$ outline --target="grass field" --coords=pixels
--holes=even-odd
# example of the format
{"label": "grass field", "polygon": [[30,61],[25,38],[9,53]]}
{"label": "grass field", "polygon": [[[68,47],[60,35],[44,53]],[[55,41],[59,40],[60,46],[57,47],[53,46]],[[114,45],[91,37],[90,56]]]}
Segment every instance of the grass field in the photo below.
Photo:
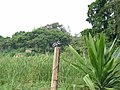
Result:
{"label": "grass field", "polygon": [[[51,78],[52,72],[53,54],[48,55],[42,54],[37,54],[33,56],[27,56],[23,54],[23,56],[21,57],[11,57],[11,56],[9,53],[8,55],[0,54],[0,90],[50,90]],[[76,61],[74,55],[69,52],[70,53],[63,52],[65,53],[61,53],[60,58],[59,72],[58,79],[58,90],[89,90],[84,81],[83,78],[86,75],[81,71],[79,69],[79,71],[75,69],[70,65],[66,61],[66,60],[74,63],[78,63],[77,59]],[[120,68],[119,66],[118,68]]]}
{"label": "grass field", "polygon": [[[9,55],[5,56],[1,55],[0,58],[0,90],[50,90],[50,86],[52,71],[52,67],[53,55],[47,55],[42,54],[38,55],[26,57],[26,56],[16,58],[14,57],[10,57]],[[71,66],[62,59],[66,58],[72,61],[72,58],[68,56],[71,56],[66,54],[61,54],[61,58],[60,63],[58,80],[59,80],[58,90],[89,90],[84,88],[82,88],[84,84],[82,72],[80,72],[71,67]],[[73,61],[74,63],[74,60]]]}

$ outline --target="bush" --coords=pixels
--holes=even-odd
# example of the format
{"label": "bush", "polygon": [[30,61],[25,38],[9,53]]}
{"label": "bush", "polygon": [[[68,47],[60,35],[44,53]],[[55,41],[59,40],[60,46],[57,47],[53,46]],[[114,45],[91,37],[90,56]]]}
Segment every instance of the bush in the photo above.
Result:
{"label": "bush", "polygon": [[112,90],[115,89],[119,88],[120,82],[120,68],[118,68],[120,65],[120,63],[118,63],[118,58],[120,54],[120,47],[115,48],[116,40],[116,38],[114,41],[111,46],[107,50],[105,42],[105,36],[102,34],[101,34],[99,39],[97,38],[92,38],[92,37],[90,34],[89,37],[85,37],[85,41],[87,46],[89,58],[89,60],[84,60],[76,51],[72,46],[70,46],[72,53],[76,56],[76,60],[77,59],[79,63],[72,63],[70,64],[78,70],[81,71],[86,74],[84,78],[83,78],[84,80],[91,90],[96,90],[94,89],[101,90],[112,89]]}

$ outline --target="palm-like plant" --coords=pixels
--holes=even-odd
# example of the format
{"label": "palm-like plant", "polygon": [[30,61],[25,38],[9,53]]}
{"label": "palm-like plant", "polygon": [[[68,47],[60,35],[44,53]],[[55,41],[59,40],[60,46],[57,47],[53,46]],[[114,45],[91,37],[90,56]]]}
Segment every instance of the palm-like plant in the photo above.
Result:
{"label": "palm-like plant", "polygon": [[86,74],[84,78],[83,78],[84,80],[91,90],[107,90],[108,88],[113,90],[114,88],[115,90],[116,86],[118,86],[119,83],[120,85],[120,75],[118,74],[120,70],[118,67],[120,64],[119,62],[118,64],[118,58],[120,54],[120,47],[116,48],[115,49],[116,40],[117,39],[115,39],[110,48],[107,49],[106,46],[105,42],[105,38],[104,34],[101,34],[99,39],[93,38],[92,37],[90,34],[89,37],[85,37],[85,41],[88,49],[89,60],[84,60],[75,50],[72,46],[70,46],[72,53],[75,55],[76,59],[80,62],[78,63],[71,63],[72,66],[79,70],[81,70]]}

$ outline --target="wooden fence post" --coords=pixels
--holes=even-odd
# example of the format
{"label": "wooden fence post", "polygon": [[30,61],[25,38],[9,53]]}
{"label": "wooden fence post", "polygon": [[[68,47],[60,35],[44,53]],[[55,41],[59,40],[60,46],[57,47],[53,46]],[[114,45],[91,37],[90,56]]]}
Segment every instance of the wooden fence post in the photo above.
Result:
{"label": "wooden fence post", "polygon": [[60,47],[55,47],[54,50],[54,58],[53,62],[52,75],[51,86],[51,90],[57,90],[58,86],[58,72],[60,59]]}

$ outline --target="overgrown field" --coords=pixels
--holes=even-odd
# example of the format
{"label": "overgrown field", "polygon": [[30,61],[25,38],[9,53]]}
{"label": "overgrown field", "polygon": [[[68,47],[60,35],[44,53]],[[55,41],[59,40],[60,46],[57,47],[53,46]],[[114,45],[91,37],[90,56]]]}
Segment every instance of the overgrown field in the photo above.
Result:
{"label": "overgrown field", "polygon": [[[103,34],[101,34],[100,40],[98,39],[97,38],[95,42],[90,34],[89,39],[87,38],[85,39],[87,43],[88,51],[85,56],[81,57],[72,46],[68,46],[71,48],[66,49],[65,52],[61,53],[60,56],[60,62],[58,80],[58,90],[89,90],[90,87],[90,90],[120,90],[120,56],[119,58],[120,52],[120,47],[115,48],[115,44],[116,38],[110,48],[106,49],[105,44],[105,39]],[[50,85],[52,72],[53,54],[38,54],[30,55],[20,54],[23,56],[17,57],[12,57],[10,53],[8,55],[6,54],[0,54],[0,90],[50,90]]]}
{"label": "overgrown field", "polygon": [[[42,54],[33,56],[25,57],[27,56],[15,58],[16,57],[10,57],[9,55],[5,56],[4,57],[1,53],[0,58],[0,90],[50,90],[50,86],[52,71],[52,67],[53,55],[46,55]],[[71,56],[66,54],[67,53],[62,53],[60,58],[61,58],[60,62],[59,71],[59,81],[58,90],[87,90],[89,89],[85,89],[84,84],[84,83],[83,79],[82,79],[84,75],[80,72],[76,70],[63,60],[66,58],[71,61],[74,62],[76,62],[72,59],[75,58]],[[82,88],[84,87],[84,89]]]}

